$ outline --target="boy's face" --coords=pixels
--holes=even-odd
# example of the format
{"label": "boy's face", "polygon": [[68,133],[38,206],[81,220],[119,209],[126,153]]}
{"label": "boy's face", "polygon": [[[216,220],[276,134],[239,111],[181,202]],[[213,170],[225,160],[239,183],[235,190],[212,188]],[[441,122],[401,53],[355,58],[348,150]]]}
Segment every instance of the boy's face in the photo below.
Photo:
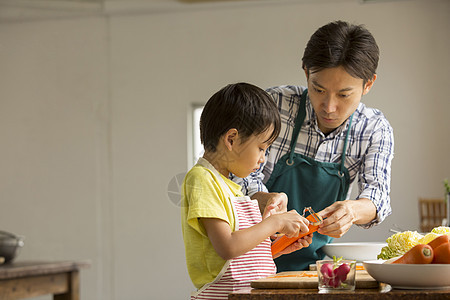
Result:
{"label": "boy's face", "polygon": [[308,94],[312,105],[317,117],[318,127],[324,134],[328,134],[344,123],[357,108],[361,100],[362,95],[367,94],[375,81],[376,75],[363,86],[363,79],[352,77],[342,66],[334,68],[329,68],[313,73],[305,70],[308,84]]}
{"label": "boy's face", "polygon": [[247,139],[244,143],[241,143],[240,139],[237,139],[231,155],[228,159],[229,159],[229,164],[228,168],[230,172],[241,178],[247,177],[250,173],[254,172],[259,169],[261,164],[265,161],[265,153],[269,145],[266,141],[270,138],[273,130],[272,125],[269,129],[257,136],[253,135]]}

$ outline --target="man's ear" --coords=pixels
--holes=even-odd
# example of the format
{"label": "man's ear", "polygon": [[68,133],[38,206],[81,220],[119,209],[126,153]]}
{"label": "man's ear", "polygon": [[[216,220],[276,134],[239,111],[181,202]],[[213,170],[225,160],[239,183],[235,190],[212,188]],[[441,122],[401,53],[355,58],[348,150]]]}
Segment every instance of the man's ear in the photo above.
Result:
{"label": "man's ear", "polygon": [[230,129],[224,134],[223,139],[224,142],[226,147],[229,151],[232,151],[233,146],[236,145],[238,137],[238,133],[237,129],[233,128],[231,129]]}
{"label": "man's ear", "polygon": [[309,79],[309,72],[307,68],[304,68],[305,75],[307,80]]}
{"label": "man's ear", "polygon": [[372,79],[366,82],[366,83],[363,89],[363,95],[365,95],[369,92],[373,85],[377,77],[377,76],[378,75],[374,74]]}

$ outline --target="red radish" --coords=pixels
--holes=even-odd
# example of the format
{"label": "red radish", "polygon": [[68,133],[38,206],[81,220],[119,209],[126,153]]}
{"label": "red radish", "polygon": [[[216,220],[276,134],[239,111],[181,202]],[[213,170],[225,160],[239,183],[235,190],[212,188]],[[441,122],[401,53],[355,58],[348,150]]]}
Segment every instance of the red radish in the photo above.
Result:
{"label": "red radish", "polygon": [[322,264],[319,271],[322,276],[320,280],[320,284],[326,287],[339,288],[347,279],[349,273],[354,263],[350,264],[342,262],[342,257],[339,258],[333,257],[333,263],[326,263]]}
{"label": "red radish", "polygon": [[347,275],[350,271],[350,265],[344,263],[334,270],[333,272],[337,277],[341,281],[345,281],[347,277]]}
{"label": "red radish", "polygon": [[336,288],[340,286],[341,282],[338,277],[335,277],[331,278],[329,282],[329,286],[333,286],[331,287]]}
{"label": "red radish", "polygon": [[323,275],[329,278],[333,277],[333,265],[329,263],[326,263],[322,265],[320,271]]}

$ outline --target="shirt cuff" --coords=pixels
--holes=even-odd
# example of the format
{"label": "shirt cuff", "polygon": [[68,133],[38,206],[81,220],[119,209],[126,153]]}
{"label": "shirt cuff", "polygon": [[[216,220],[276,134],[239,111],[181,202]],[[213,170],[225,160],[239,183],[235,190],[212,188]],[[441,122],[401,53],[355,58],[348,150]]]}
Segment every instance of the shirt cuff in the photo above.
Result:
{"label": "shirt cuff", "polygon": [[390,205],[390,197],[386,195],[386,200],[374,199],[370,196],[371,191],[366,191],[368,192],[364,192],[360,195],[359,195],[358,199],[365,198],[371,200],[374,205],[376,209],[376,217],[371,221],[365,224],[355,224],[358,226],[365,229],[368,229],[383,222],[387,216],[389,216],[392,212]]}
{"label": "shirt cuff", "polygon": [[268,193],[268,189],[266,187],[263,183],[258,183],[257,185],[249,186],[248,187],[247,193],[249,197],[252,197],[255,193],[259,192],[263,192]]}

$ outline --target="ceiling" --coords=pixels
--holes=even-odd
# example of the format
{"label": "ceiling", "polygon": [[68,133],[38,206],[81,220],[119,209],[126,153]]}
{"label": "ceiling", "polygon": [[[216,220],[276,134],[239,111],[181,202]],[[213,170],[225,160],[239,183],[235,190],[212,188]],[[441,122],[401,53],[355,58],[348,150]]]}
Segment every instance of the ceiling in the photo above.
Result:
{"label": "ceiling", "polygon": [[[0,0],[0,22],[11,22],[27,20],[72,17],[91,15],[108,15],[126,13],[159,12],[174,10],[192,10],[201,7],[224,7],[240,5],[258,5],[262,4],[279,5],[283,5],[302,2],[307,3],[324,1],[325,3],[331,0]],[[370,2],[385,1],[395,1],[393,0],[333,0],[342,2],[349,1]]]}
{"label": "ceiling", "polygon": [[135,13],[164,11],[171,10],[176,10],[195,9],[200,6],[235,5],[239,2],[239,4],[276,3],[278,4],[298,1],[318,1],[316,0],[0,0],[0,22],[54,18],[69,17],[100,14],[105,15],[119,13]]}

